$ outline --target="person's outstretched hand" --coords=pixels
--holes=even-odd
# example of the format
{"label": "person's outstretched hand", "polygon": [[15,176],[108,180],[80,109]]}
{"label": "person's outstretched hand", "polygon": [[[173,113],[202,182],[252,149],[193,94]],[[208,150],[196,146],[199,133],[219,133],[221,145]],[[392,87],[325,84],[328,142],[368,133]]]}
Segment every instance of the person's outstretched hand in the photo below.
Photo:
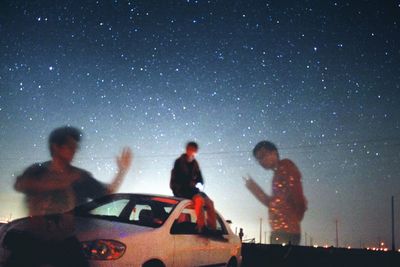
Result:
{"label": "person's outstretched hand", "polygon": [[242,177],[244,181],[247,188],[252,192],[263,190],[260,187],[254,180],[250,175],[247,175]]}
{"label": "person's outstretched hand", "polygon": [[126,173],[128,170],[130,168],[133,156],[130,148],[129,147],[125,147],[119,156],[117,156],[117,161],[118,171],[121,173]]}
{"label": "person's outstretched hand", "polygon": [[263,190],[254,180],[250,175],[249,175],[242,177],[245,182],[245,185],[254,196],[263,204],[268,207],[270,202],[270,198]]}

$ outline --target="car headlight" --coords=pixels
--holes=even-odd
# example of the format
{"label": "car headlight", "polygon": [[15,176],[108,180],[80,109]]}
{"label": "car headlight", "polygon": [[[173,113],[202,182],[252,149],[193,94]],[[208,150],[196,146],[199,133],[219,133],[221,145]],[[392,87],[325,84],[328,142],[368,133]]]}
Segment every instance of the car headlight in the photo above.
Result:
{"label": "car headlight", "polygon": [[126,249],[126,245],[118,241],[112,240],[94,240],[90,241],[85,241],[81,242],[82,247],[85,255],[88,259],[93,260],[115,260],[121,257],[124,253]]}

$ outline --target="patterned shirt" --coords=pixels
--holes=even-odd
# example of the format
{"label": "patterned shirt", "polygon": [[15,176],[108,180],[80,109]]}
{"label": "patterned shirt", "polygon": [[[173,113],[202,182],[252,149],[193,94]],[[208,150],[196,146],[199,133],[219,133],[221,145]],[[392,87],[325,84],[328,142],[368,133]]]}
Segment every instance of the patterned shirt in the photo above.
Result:
{"label": "patterned shirt", "polygon": [[25,200],[29,211],[29,215],[33,216],[40,215],[45,215],[66,212],[83,203],[89,199],[93,199],[101,196],[107,194],[107,187],[92,177],[90,173],[81,169],[71,166],[68,172],[63,173],[52,171],[49,167],[51,162],[37,163],[27,168],[22,175],[17,177],[16,182],[16,189],[19,183],[25,180],[34,180],[38,183],[45,183],[50,180],[62,180],[74,178],[75,182],[68,188],[61,190],[53,190],[37,192],[30,190],[25,190],[21,192],[25,194]]}
{"label": "patterned shirt", "polygon": [[301,181],[301,173],[293,162],[288,159],[284,159],[279,161],[277,170],[275,171],[272,182],[272,193],[269,204],[269,221],[273,232],[300,233],[300,223],[303,217],[307,204],[303,192]]}

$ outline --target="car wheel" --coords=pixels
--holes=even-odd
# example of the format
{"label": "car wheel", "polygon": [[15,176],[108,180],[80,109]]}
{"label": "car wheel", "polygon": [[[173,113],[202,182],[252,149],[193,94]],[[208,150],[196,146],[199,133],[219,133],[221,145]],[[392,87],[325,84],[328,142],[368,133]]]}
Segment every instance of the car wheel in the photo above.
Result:
{"label": "car wheel", "polygon": [[157,260],[153,260],[149,261],[142,265],[142,267],[165,267],[165,266],[161,261]]}
{"label": "car wheel", "polygon": [[237,263],[236,258],[235,259],[234,257],[230,259],[227,265],[227,267],[237,267]]}

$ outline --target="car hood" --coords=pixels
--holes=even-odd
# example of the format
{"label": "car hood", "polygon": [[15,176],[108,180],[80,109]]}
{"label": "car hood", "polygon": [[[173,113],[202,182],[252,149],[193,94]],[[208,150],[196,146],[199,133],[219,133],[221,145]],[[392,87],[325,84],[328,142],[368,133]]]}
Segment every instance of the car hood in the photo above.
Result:
{"label": "car hood", "polygon": [[82,241],[86,240],[99,239],[123,239],[128,236],[132,237],[132,236],[156,230],[158,228],[154,228],[125,223],[95,218],[76,217],[75,222],[75,232],[78,239]]}
{"label": "car hood", "polygon": [[75,216],[77,217],[73,217],[73,227],[68,227],[61,230],[57,227],[48,224],[41,221],[39,223],[31,218],[27,217],[13,221],[0,227],[0,239],[2,239],[7,232],[11,230],[17,230],[30,233],[34,236],[46,239],[62,239],[75,234],[79,240],[106,239],[122,239],[127,236],[131,237],[140,234],[157,230],[159,228],[153,228],[103,219]]}

